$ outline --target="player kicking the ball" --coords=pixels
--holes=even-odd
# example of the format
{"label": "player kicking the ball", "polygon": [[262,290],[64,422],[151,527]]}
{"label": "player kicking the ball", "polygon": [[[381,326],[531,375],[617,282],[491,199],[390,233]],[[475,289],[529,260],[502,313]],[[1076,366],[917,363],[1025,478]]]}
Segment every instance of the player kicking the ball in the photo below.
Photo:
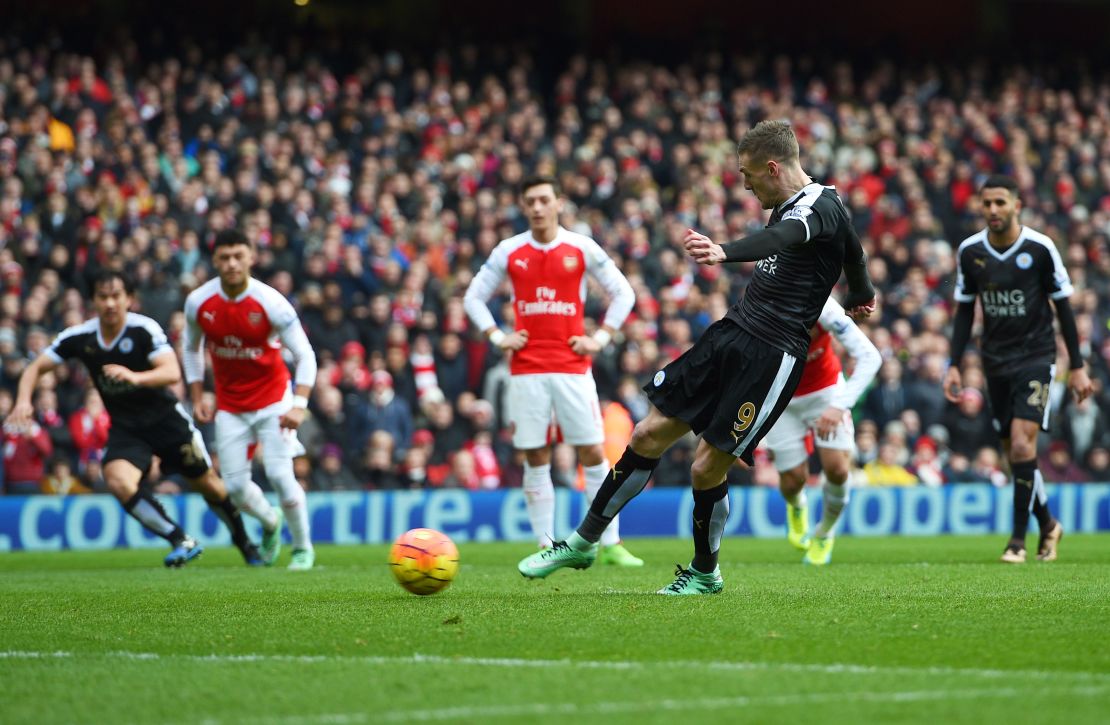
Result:
{"label": "player kicking the ball", "polygon": [[657,373],[645,388],[652,405],[648,415],[635,426],[631,442],[598,491],[582,524],[567,540],[521,561],[517,569],[528,578],[542,578],[563,567],[586,568],[596,559],[596,542],[612,518],[644,489],[663,453],[679,438],[691,431],[701,436],[692,466],[694,555],[688,567],[677,566],[675,580],[657,592],[666,595],[716,594],[725,587],[717,559],[730,507],[725,475],[738,458],[751,466],[753,451],[785,409],[801,378],[811,330],[843,270],[850,284],[847,305],[850,314],[870,315],[875,292],[868,277],[864,252],[836,190],[813,182],[800,166],[798,141],[787,122],[762,121],[746,134],[738,146],[739,170],[746,186],[772,214],[767,228],[745,238],[720,245],[690,229],[683,240],[686,251],[700,265],[759,260],[744,296],[684,354]]}
{"label": "player kicking the ball", "polygon": [[97,317],[63,330],[45,351],[27,367],[20,379],[16,402],[5,424],[28,425],[33,413],[31,398],[41,376],[71,358],[77,358],[85,364],[112,420],[103,463],[103,477],[108,488],[128,513],[147,529],[170,542],[173,548],[163,561],[167,567],[181,567],[204,551],[170,516],[141,481],[157,454],[165,471],[181,473],[231,531],[233,541],[251,566],[263,563],[258,552],[246,534],[241,517],[213,469],[199,432],[176,397],[167,388],[181,380],[181,368],[162,328],[152,319],[129,311],[134,291],[128,278],[116,271],[103,271],[93,281],[93,305]]}
{"label": "player kicking the ball", "polygon": [[[279,552],[283,510],[292,538],[291,570],[311,570],[316,556],[311,542],[305,493],[294,475],[293,458],[304,453],[295,432],[303,420],[317,370],[315,355],[292,305],[276,290],[250,276],[256,250],[239,230],[223,230],[215,237],[212,260],[219,277],[200,286],[189,295],[185,304],[184,366],[197,421],[204,423],[216,420],[216,447],[223,475],[232,498],[242,510],[262,521],[264,534],[260,553],[267,564],[273,564]],[[266,475],[280,495],[281,510],[273,508],[250,479],[249,448],[254,444],[259,444]],[[213,360],[217,413],[203,402],[205,359],[202,346],[205,342]],[[281,356],[282,345],[291,351],[295,360],[295,392],[290,394],[290,374]]]}
{"label": "player kicking the ball", "polygon": [[[788,541],[805,552],[803,562],[823,566],[831,560],[836,523],[849,498],[848,482],[854,445],[854,433],[850,410],[871,383],[881,364],[880,352],[834,299],[828,298],[817,324],[811,331],[811,341],[802,378],[792,399],[765,439],[780,475],[780,490],[787,504]],[[807,430],[812,430],[822,468],[823,512],[813,536],[809,536],[805,486],[808,473],[807,454],[804,441]],[[840,360],[833,348],[832,337],[842,345],[855,362],[852,375],[845,381]]]}

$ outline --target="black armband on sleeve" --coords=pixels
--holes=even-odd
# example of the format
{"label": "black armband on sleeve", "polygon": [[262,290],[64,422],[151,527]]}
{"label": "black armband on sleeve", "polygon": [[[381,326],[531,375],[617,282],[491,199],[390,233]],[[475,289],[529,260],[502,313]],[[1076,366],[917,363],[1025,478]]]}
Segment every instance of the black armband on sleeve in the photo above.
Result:
{"label": "black armband on sleeve", "polygon": [[958,305],[953,324],[953,333],[951,345],[951,364],[958,367],[969,342],[974,318],[974,302],[963,302]]}
{"label": "black armband on sleeve", "polygon": [[1067,297],[1054,301],[1057,317],[1060,323],[1060,330],[1068,352],[1071,370],[1082,368],[1084,364],[1080,352],[1077,325],[1074,312]]}
{"label": "black armband on sleeve", "polygon": [[795,220],[787,220],[735,241],[721,244],[726,256],[725,262],[748,262],[763,259],[792,245],[806,241],[806,228],[803,222]]}

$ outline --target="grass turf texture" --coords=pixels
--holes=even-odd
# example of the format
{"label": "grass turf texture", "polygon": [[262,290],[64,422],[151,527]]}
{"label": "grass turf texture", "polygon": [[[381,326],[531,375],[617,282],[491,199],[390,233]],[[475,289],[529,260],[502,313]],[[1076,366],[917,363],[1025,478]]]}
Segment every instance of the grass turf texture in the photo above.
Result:
{"label": "grass turf texture", "polygon": [[461,545],[462,570],[451,588],[433,597],[415,597],[397,587],[385,562],[387,546],[319,547],[317,570],[305,573],[244,568],[233,550],[215,548],[181,571],[163,569],[160,550],[0,554],[0,722],[225,723],[399,722],[414,721],[513,722],[555,717],[587,722],[671,722],[684,716],[699,722],[1104,722],[1110,702],[1110,583],[1106,536],[1066,537],[1058,563],[1009,566],[997,563],[1002,537],[841,539],[830,568],[806,568],[785,541],[726,539],[721,565],[727,586],[723,595],[677,598],[649,594],[672,579],[673,562],[687,562],[691,545],[681,540],[634,540],[629,547],[649,563],[641,570],[560,571],[543,581],[524,581],[514,568],[528,544]]}

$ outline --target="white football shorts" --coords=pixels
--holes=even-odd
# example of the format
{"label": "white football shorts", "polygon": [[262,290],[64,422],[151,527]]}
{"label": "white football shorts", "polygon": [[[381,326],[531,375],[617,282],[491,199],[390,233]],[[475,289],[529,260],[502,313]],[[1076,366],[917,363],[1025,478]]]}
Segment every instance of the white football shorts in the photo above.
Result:
{"label": "white football shorts", "polygon": [[256,411],[237,413],[218,411],[215,420],[215,445],[220,461],[220,467],[225,476],[230,472],[237,472],[249,467],[255,444],[260,445],[264,451],[283,450],[291,459],[305,455],[305,449],[294,430],[280,428],[279,418],[292,407],[292,396]]}
{"label": "white football shorts", "polygon": [[573,446],[602,444],[604,436],[598,396],[592,373],[583,374],[561,373],[543,373],[510,376],[508,391],[509,417],[514,426],[513,443],[515,448],[523,450],[542,448],[549,444],[548,432],[553,416],[562,433],[563,441]]}
{"label": "white football shorts", "polygon": [[850,411],[846,411],[841,422],[828,438],[819,438],[814,428],[817,418],[829,407],[837,391],[845,384],[842,377],[836,384],[817,391],[793,398],[765,438],[765,443],[774,456],[774,464],[777,470],[784,471],[791,469],[807,460],[805,438],[807,431],[814,430],[814,441],[817,448],[854,451],[854,427]]}

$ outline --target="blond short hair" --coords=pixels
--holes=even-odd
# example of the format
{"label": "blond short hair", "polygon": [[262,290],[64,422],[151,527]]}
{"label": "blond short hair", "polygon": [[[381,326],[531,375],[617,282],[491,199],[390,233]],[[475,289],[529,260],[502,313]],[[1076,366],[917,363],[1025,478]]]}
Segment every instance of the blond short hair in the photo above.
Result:
{"label": "blond short hair", "polygon": [[738,154],[747,156],[756,161],[774,160],[780,162],[799,161],[800,151],[798,142],[789,122],[783,121],[765,120],[758,123],[743,136],[738,145]]}

